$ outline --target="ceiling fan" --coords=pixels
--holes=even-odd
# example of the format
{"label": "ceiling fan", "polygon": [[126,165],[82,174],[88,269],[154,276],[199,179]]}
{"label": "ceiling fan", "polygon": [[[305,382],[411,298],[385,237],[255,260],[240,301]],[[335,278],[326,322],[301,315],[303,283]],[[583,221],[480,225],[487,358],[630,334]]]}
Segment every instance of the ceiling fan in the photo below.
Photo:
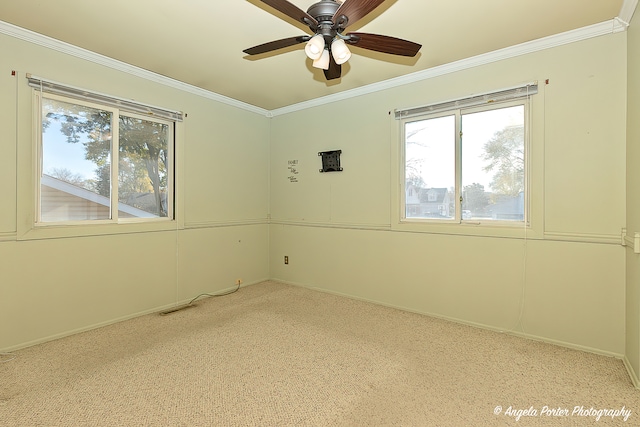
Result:
{"label": "ceiling fan", "polygon": [[242,51],[249,55],[257,55],[306,42],[305,51],[308,57],[312,59],[314,67],[323,69],[327,80],[338,79],[341,75],[341,65],[350,59],[351,53],[346,45],[350,44],[362,48],[385,53],[412,57],[416,55],[422,46],[413,42],[389,36],[357,32],[342,34],[347,26],[354,24],[384,2],[384,0],[345,0],[341,2],[334,0],[322,0],[310,6],[305,12],[286,0],[259,0],[286,15],[308,26],[313,35],[305,35],[277,40],[252,47]]}

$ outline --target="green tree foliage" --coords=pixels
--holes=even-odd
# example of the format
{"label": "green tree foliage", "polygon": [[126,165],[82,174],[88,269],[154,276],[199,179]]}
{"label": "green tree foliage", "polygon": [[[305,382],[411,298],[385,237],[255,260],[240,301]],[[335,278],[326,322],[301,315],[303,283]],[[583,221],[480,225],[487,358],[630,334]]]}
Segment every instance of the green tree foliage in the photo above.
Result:
{"label": "green tree foliage", "polygon": [[489,203],[489,198],[485,190],[484,186],[478,183],[474,183],[463,188],[463,208],[471,211],[475,213],[483,212]]}
{"label": "green tree foliage", "polygon": [[495,172],[492,180],[490,184],[491,189],[497,194],[512,196],[517,196],[520,192],[524,191],[524,126],[509,126],[500,131],[496,132],[492,138],[483,145],[484,152],[483,159],[488,162],[484,168],[485,172]]}
{"label": "green tree foliage", "polygon": [[120,184],[120,200],[129,201],[136,193],[151,192],[154,198],[153,206],[136,206],[142,209],[149,211],[159,216],[166,216],[167,214],[162,202],[162,190],[167,188],[167,167],[168,155],[167,126],[163,124],[120,115],[119,127],[120,135],[120,158],[119,169],[121,169],[119,178]]}
{"label": "green tree foliage", "polygon": [[[162,197],[166,197],[168,161],[168,130],[165,124],[120,115],[118,123],[119,137],[118,190],[120,203],[125,203],[159,216],[168,216]],[[85,158],[96,165],[94,186],[92,190],[106,197],[110,197],[111,185],[110,180],[111,158],[112,114],[106,111],[63,102],[49,101],[48,111],[43,120],[43,131],[47,129],[52,119],[60,122],[60,130],[70,144],[83,144],[85,151]],[[149,197],[140,197],[150,193],[153,201],[149,203]]]}
{"label": "green tree foliage", "polygon": [[49,128],[51,121],[56,121],[60,123],[60,132],[65,136],[68,143],[73,144],[82,144],[85,150],[85,158],[96,165],[96,179],[88,180],[85,188],[106,197],[110,197],[110,159],[112,127],[111,119],[112,113],[75,104],[50,100],[43,100],[45,108],[48,113],[43,116],[43,132]]}

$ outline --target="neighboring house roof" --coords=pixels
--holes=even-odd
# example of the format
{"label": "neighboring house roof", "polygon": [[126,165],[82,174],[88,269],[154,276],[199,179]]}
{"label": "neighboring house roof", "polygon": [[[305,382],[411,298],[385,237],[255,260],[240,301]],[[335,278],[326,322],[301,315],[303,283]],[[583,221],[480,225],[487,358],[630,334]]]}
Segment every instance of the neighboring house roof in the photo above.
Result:
{"label": "neighboring house roof", "polygon": [[445,203],[448,193],[447,188],[421,188],[420,191],[420,199],[422,203]]}
{"label": "neighboring house roof", "polygon": [[[41,184],[46,186],[97,204],[108,207],[110,206],[110,200],[106,197],[83,188],[47,175],[43,173],[41,180]],[[118,207],[119,211],[129,214],[135,217],[144,218],[155,218],[155,215],[123,203],[118,203]]]}
{"label": "neighboring house roof", "polygon": [[435,203],[437,204],[448,203],[449,193],[446,188],[428,188],[418,187],[409,183],[406,188],[406,203],[411,204],[431,204]]}

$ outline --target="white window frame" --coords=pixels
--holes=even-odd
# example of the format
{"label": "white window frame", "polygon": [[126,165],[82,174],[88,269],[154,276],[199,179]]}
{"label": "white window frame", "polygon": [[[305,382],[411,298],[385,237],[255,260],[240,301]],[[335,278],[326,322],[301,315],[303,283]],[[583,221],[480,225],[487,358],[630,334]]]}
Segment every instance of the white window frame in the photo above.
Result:
{"label": "white window frame", "polygon": [[[150,222],[157,221],[161,222],[168,221],[173,221],[175,218],[175,182],[176,178],[175,169],[175,137],[176,131],[175,126],[175,122],[154,117],[152,118],[135,113],[132,113],[125,110],[120,110],[118,117],[123,116],[150,121],[167,125],[168,130],[167,139],[168,149],[167,156],[168,171],[167,186],[167,217],[156,217],[138,218],[134,217],[128,218],[119,218],[117,222],[122,223]],[[115,181],[111,182],[117,182],[118,177],[116,174]],[[119,209],[115,209],[116,216]]]}
{"label": "white window frame", "polygon": [[[531,227],[531,136],[532,132],[531,95],[538,93],[537,82],[499,92],[410,109],[396,110],[395,115],[399,125],[398,177],[397,218],[400,230],[408,226],[410,230],[421,231],[430,231],[442,233],[466,234],[462,231],[448,228],[454,226],[464,226],[468,230],[469,225],[483,228],[526,229]],[[481,221],[463,218],[462,204],[460,199],[462,188],[462,155],[461,148],[462,140],[460,136],[462,115],[508,107],[516,105],[524,105],[524,114],[525,138],[524,142],[525,160],[524,220],[520,221],[496,220]],[[407,218],[406,213],[406,162],[405,151],[406,147],[405,130],[405,123],[455,115],[455,197],[454,201],[456,208],[455,217],[451,219]],[[484,234],[480,231],[470,234]]]}
{"label": "white window frame", "polygon": [[[155,117],[150,117],[97,103],[80,100],[76,98],[34,90],[35,104],[38,112],[35,125],[37,162],[37,175],[35,180],[36,188],[36,198],[35,227],[66,226],[80,226],[106,224],[115,224],[149,222],[166,222],[174,220],[174,193],[175,169],[174,157],[175,145],[174,141],[175,129],[175,122]],[[112,132],[110,168],[111,191],[110,198],[110,219],[104,219],[55,221],[42,222],[41,217],[41,183],[43,159],[42,105],[42,99],[49,99],[83,106],[112,113],[112,121],[111,126]],[[167,217],[157,217],[119,218],[119,202],[118,191],[119,185],[113,185],[119,183],[119,116],[123,116],[160,123],[168,126],[168,162],[169,167],[167,183]]]}
{"label": "white window frame", "polygon": [[[529,154],[529,128],[528,99],[522,99],[513,101],[493,103],[479,107],[463,108],[435,114],[420,115],[401,120],[401,191],[400,222],[423,222],[468,224],[486,224],[521,228],[523,224],[529,224],[528,206],[529,194],[528,176],[529,172],[528,162]],[[489,220],[483,221],[475,219],[465,219],[462,215],[462,142],[464,137],[461,130],[462,120],[465,115],[486,111],[490,111],[515,106],[524,106],[524,149],[525,153],[524,200],[524,221]],[[438,219],[406,217],[406,158],[405,154],[406,144],[406,138],[405,131],[407,123],[438,118],[454,115],[455,119],[455,190],[454,194],[455,216],[450,219]]]}
{"label": "white window frame", "polygon": [[[184,149],[185,129],[184,120],[187,115],[179,111],[145,104],[125,98],[120,98],[39,78],[27,73],[21,73],[27,83],[17,85],[17,106],[19,113],[31,116],[31,121],[24,120],[17,130],[18,138],[30,137],[31,143],[17,145],[17,207],[19,220],[16,226],[17,240],[32,240],[139,233],[178,230],[184,229]],[[68,96],[76,101],[83,100],[88,102],[99,99],[96,103],[102,108],[106,105],[122,109],[128,116],[133,110],[143,118],[164,119],[174,123],[172,146],[173,156],[171,164],[173,168],[173,178],[170,182],[174,202],[169,204],[173,210],[171,216],[141,220],[120,218],[119,222],[99,222],[95,220],[82,221],[82,224],[73,225],[68,222],[38,226],[36,222],[39,193],[39,147],[42,129],[39,125],[42,112],[39,97],[44,92]],[[142,96],[136,91],[135,96]]]}
{"label": "white window frame", "polygon": [[[453,223],[455,219],[434,219],[415,217],[407,218],[406,213],[406,156],[405,152],[406,146],[406,124],[429,119],[436,119],[456,115],[451,111],[438,112],[438,113],[422,115],[413,115],[409,118],[400,120],[400,176],[400,203],[399,210],[401,223],[424,223],[428,222],[435,223]],[[455,168],[456,172],[455,179],[455,188],[457,189],[459,185],[457,174],[459,167],[458,159],[460,156],[457,139],[456,138],[455,153]],[[455,132],[457,136],[460,130],[458,117],[456,116],[454,120],[455,124]],[[458,199],[460,197],[456,191],[454,198]]]}

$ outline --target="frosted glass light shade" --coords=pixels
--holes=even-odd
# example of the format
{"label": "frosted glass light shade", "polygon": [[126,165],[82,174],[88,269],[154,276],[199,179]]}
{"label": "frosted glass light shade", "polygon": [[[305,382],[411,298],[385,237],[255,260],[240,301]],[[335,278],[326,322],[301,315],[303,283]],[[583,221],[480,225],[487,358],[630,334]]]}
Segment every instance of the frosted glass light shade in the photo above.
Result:
{"label": "frosted glass light shade", "polygon": [[305,46],[305,52],[310,59],[316,60],[322,56],[325,45],[324,37],[318,33],[310,39]]}
{"label": "frosted glass light shade", "polygon": [[329,66],[330,59],[329,54],[329,50],[324,48],[323,52],[320,57],[313,62],[313,67],[328,70]]}
{"label": "frosted glass light shade", "polygon": [[342,64],[348,61],[351,56],[351,53],[346,44],[342,39],[337,38],[332,42],[331,47],[332,54],[337,65],[338,64]]}

